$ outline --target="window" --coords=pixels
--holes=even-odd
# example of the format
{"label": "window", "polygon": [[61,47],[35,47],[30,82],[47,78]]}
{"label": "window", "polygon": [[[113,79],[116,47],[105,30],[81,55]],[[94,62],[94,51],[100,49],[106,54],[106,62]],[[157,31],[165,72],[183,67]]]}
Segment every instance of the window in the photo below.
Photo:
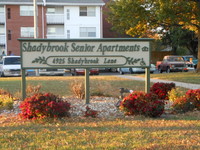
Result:
{"label": "window", "polygon": [[80,37],[96,37],[96,28],[94,27],[81,27],[80,30]]}
{"label": "window", "polygon": [[20,16],[34,16],[34,7],[32,6],[20,6]]}
{"label": "window", "polygon": [[70,30],[67,30],[67,37],[69,40],[70,36]]}
{"label": "window", "polygon": [[67,20],[70,20],[70,11],[71,10],[67,9]]}
{"label": "window", "polygon": [[6,65],[10,65],[21,64],[21,60],[20,57],[12,57],[8,58],[5,58],[4,63]]}
{"label": "window", "polygon": [[64,7],[48,7],[47,10],[47,14],[64,14]]}
{"label": "window", "polygon": [[95,8],[96,7],[80,7],[80,16],[95,16],[96,15]]}
{"label": "window", "polygon": [[0,5],[0,14],[3,14],[4,12],[4,7],[1,7]]}
{"label": "window", "polygon": [[64,25],[48,25],[47,30],[47,34],[50,35],[64,35]]}
{"label": "window", "polygon": [[7,8],[7,18],[10,19],[11,19],[11,9],[9,8]]}
{"label": "window", "polygon": [[34,27],[21,27],[21,37],[34,37]]}
{"label": "window", "polygon": [[8,30],[8,40],[11,40],[11,30]]}
{"label": "window", "polygon": [[47,13],[50,14],[55,14],[55,8],[47,8]]}

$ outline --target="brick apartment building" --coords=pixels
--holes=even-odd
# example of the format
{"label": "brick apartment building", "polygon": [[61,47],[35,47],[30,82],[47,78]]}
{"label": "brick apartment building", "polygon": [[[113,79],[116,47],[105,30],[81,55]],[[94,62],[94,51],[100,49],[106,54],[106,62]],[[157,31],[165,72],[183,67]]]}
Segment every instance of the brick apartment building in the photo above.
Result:
{"label": "brick apartment building", "polygon": [[[58,38],[62,39],[91,38],[103,38],[103,13],[102,9],[105,4],[103,0],[37,0],[38,10],[38,38]],[[0,55],[4,50],[7,55],[12,54],[16,55],[20,55],[20,47],[19,43],[18,38],[34,38],[34,13],[33,0],[1,0],[0,3]]]}

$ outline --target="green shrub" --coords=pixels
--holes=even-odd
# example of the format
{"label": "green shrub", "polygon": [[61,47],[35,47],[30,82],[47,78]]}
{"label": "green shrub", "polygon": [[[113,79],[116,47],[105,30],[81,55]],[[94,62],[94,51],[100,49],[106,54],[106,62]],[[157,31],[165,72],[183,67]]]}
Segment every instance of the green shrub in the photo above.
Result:
{"label": "green shrub", "polygon": [[21,111],[20,116],[23,118],[29,119],[48,118],[59,118],[67,116],[69,116],[69,113],[70,105],[68,102],[64,101],[60,98],[50,93],[42,94],[41,92],[30,97],[27,97],[22,103],[21,101],[20,107]]}
{"label": "green shrub", "polygon": [[12,110],[13,108],[13,102],[14,104],[13,99],[13,98],[8,95],[0,95],[0,110],[7,109],[8,110]]}
{"label": "green shrub", "polygon": [[2,89],[0,89],[0,110],[7,109],[8,110],[12,110],[13,108],[13,103],[14,103],[12,95],[7,91],[6,91]]}
{"label": "green shrub", "polygon": [[168,96],[170,101],[174,102],[177,98],[182,97],[184,94],[185,93],[178,88],[173,88],[172,90],[168,92]]}

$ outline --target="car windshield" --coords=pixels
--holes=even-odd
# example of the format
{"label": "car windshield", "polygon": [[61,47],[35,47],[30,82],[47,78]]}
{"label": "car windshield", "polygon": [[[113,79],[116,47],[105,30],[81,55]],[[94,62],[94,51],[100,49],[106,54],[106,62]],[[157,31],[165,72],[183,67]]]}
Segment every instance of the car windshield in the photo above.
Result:
{"label": "car windshield", "polygon": [[14,65],[21,64],[21,62],[20,57],[11,57],[9,58],[5,58],[5,60],[4,64],[7,65]]}
{"label": "car windshield", "polygon": [[187,61],[191,61],[189,60],[194,58],[193,57],[185,57],[186,62]]}
{"label": "car windshield", "polygon": [[169,56],[168,61],[183,61],[183,58],[181,57],[170,57]]}

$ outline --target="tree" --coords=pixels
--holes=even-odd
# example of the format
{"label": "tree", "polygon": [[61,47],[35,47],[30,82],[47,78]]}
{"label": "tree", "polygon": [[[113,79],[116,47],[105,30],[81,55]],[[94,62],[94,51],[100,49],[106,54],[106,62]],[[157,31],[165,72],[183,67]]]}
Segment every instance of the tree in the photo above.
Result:
{"label": "tree", "polygon": [[165,45],[170,45],[172,47],[173,53],[174,54],[176,55],[177,53],[177,49],[178,47],[182,47],[187,48],[187,49],[190,53],[191,54],[196,58],[197,58],[197,48],[198,44],[197,43],[197,39],[194,31],[191,31],[187,29],[183,29],[180,27],[173,27],[169,29],[169,31],[162,34],[162,44]]}
{"label": "tree", "polygon": [[[121,33],[125,33],[134,37],[137,36],[142,37],[148,32],[156,32],[157,27],[161,27],[165,30],[169,30],[172,27],[180,27],[184,29],[188,29],[195,32],[198,39],[198,60],[200,60],[200,0],[112,0],[108,5],[110,10],[109,14],[108,21],[113,24],[113,28]],[[200,61],[198,61],[197,70],[200,74]]]}

